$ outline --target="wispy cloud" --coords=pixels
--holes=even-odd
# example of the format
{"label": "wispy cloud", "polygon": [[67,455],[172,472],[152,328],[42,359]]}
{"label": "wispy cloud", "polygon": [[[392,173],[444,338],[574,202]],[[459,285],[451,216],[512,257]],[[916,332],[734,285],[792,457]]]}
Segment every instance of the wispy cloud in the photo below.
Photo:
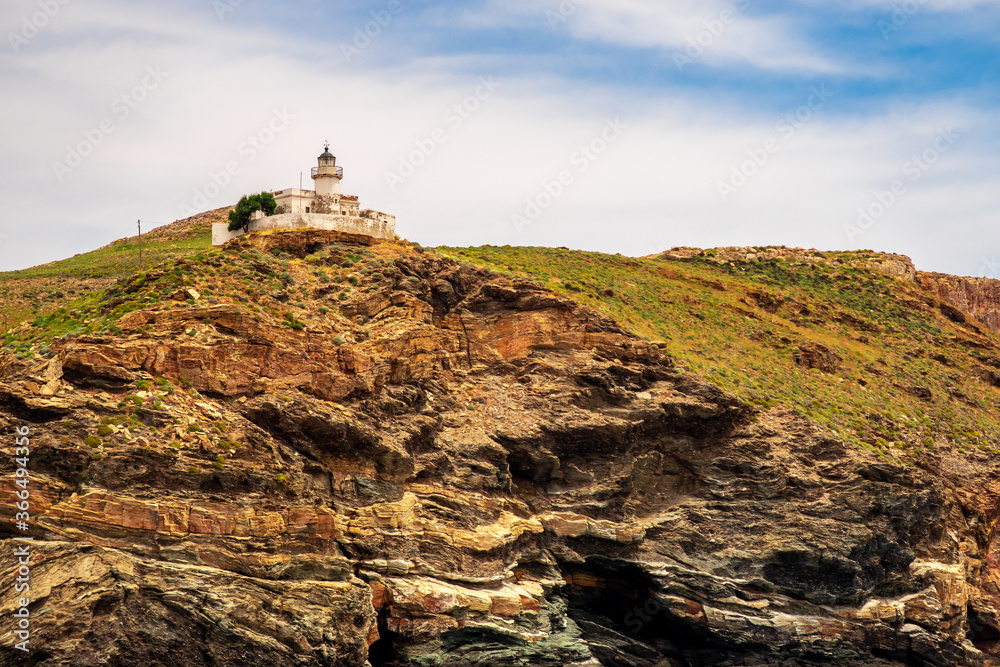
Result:
{"label": "wispy cloud", "polygon": [[538,2],[523,0],[489,0],[477,10],[466,10],[461,15],[461,24],[471,28],[486,28],[500,25],[565,30],[578,39],[615,45],[620,47],[658,50],[669,56],[688,54],[692,48],[699,50],[699,61],[710,65],[721,66],[742,65],[768,70],[796,71],[826,74],[843,72],[845,65],[808,42],[801,34],[794,15],[760,15],[755,3],[745,0],[676,0],[666,3],[649,0],[589,0],[580,3],[545,0]]}
{"label": "wispy cloud", "polygon": [[[847,1],[836,12],[799,0],[742,8],[726,1],[585,0],[566,13],[555,0],[488,0],[468,10],[430,1],[407,5],[369,48],[347,63],[338,46],[384,2],[349,9],[312,2],[292,3],[288,13],[245,1],[220,20],[210,2],[72,1],[25,49],[0,57],[0,83],[8,93],[0,113],[5,132],[0,177],[17,196],[8,204],[0,262],[7,268],[64,257],[109,242],[137,218],[169,223],[210,183],[227,182],[205,207],[229,205],[245,192],[296,185],[328,137],[346,172],[344,189],[374,207],[398,214],[401,234],[428,244],[531,243],[641,254],[672,245],[779,244],[834,248],[850,246],[843,229],[945,125],[952,125],[962,136],[857,243],[915,255],[926,267],[970,274],[986,251],[981,242],[1000,205],[1000,138],[989,70],[976,63],[992,46],[970,59],[952,49],[912,56],[902,40],[885,44],[874,27],[885,6]],[[716,185],[772,137],[780,135],[779,147],[729,201],[721,201]],[[568,168],[573,183],[519,234],[510,220]],[[82,164],[59,181],[52,166],[109,116],[115,123]],[[136,90],[151,67],[169,73],[124,120],[111,110],[115,100]],[[791,135],[780,134],[779,123],[809,103],[812,88],[827,85],[833,96]],[[582,170],[573,159],[617,117],[627,128]],[[252,160],[240,151],[248,137],[259,137],[278,111],[292,117]],[[386,179],[435,135],[417,170],[392,189]],[[672,58],[702,40],[696,64],[679,72]],[[14,0],[9,28],[38,2]],[[502,83],[485,99],[475,94],[483,76]],[[910,71],[908,77],[871,79],[871,71]],[[471,104],[477,108],[457,125],[448,116]],[[985,9],[972,2],[961,4],[972,14]],[[956,71],[965,76],[956,95]]]}

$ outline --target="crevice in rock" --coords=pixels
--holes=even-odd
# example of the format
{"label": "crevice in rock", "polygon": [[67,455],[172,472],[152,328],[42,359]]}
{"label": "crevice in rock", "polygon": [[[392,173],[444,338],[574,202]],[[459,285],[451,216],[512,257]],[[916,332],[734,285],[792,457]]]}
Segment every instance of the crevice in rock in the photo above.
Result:
{"label": "crevice in rock", "polygon": [[667,664],[689,667],[716,664],[741,664],[724,662],[764,648],[760,646],[736,646],[720,640],[708,630],[700,604],[694,600],[684,600],[685,617],[673,612],[671,605],[677,605],[676,595],[668,602],[655,578],[633,563],[589,556],[584,563],[565,563],[559,566],[567,583],[563,591],[568,604],[567,614],[581,629],[581,637],[603,665],[628,665],[636,667],[657,667],[667,657]]}
{"label": "crevice in rock", "polygon": [[396,647],[395,633],[388,629],[388,622],[389,610],[387,606],[378,613],[377,622],[379,637],[369,648],[368,661],[372,667],[392,667],[397,664],[398,657]]}

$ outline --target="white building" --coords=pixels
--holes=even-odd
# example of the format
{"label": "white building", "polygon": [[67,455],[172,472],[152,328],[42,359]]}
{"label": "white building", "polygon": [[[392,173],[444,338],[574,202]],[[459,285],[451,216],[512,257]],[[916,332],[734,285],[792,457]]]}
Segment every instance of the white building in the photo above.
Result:
{"label": "white building", "polygon": [[[273,192],[277,204],[276,215],[256,218],[249,225],[250,232],[268,229],[290,229],[309,228],[333,230],[366,235],[382,239],[393,239],[395,235],[395,216],[370,209],[360,210],[358,197],[340,194],[340,185],[343,178],[343,168],[336,165],[336,158],[330,153],[328,143],[318,159],[318,166],[313,168],[311,176],[315,183],[315,190],[292,188]],[[244,234],[243,230],[228,231],[228,223],[213,223],[213,246],[217,246]]]}

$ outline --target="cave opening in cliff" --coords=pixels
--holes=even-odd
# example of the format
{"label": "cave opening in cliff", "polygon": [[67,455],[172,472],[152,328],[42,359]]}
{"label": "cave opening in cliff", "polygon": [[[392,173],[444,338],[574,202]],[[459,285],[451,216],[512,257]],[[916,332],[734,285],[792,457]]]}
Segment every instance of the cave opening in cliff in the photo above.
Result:
{"label": "cave opening in cliff", "polygon": [[372,667],[391,667],[397,663],[398,657],[396,649],[396,635],[388,627],[388,607],[379,612],[377,622],[379,637],[369,648],[369,662]]}
{"label": "cave opening in cliff", "polygon": [[[596,657],[605,665],[630,664],[646,664],[645,657],[652,655],[665,656],[684,665],[710,664],[742,653],[741,649],[721,642],[689,617],[682,617],[670,609],[662,594],[661,588],[653,577],[635,564],[604,557],[590,557],[583,563],[568,563],[561,566],[566,585],[562,591],[568,603],[568,614],[578,625]],[[692,601],[691,606],[701,607]]]}
{"label": "cave opening in cliff", "polygon": [[966,637],[978,649],[989,655],[995,656],[1000,655],[1000,630],[997,626],[997,619],[995,615],[975,604],[969,604],[968,609],[968,629]]}

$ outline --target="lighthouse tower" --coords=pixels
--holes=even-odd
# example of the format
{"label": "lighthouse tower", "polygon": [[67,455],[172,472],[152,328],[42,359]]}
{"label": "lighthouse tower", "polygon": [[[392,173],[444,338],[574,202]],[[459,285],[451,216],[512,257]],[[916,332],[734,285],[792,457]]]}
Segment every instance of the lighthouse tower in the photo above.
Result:
{"label": "lighthouse tower", "polygon": [[325,143],[324,152],[318,157],[318,167],[313,167],[311,176],[315,183],[316,197],[340,196],[340,184],[343,177],[343,167],[336,167],[336,157],[329,152],[329,143]]}
{"label": "lighthouse tower", "polygon": [[[341,195],[342,168],[336,165],[336,158],[329,150],[329,142],[325,142],[323,152],[318,158],[318,166],[312,168],[311,176],[315,183],[314,190],[303,190],[300,172],[299,177],[299,187],[273,191],[276,207],[274,215],[261,217],[250,222],[249,231],[316,229],[389,240],[395,239],[396,216],[370,209],[360,209],[360,204],[357,196]],[[242,228],[230,232],[228,221],[212,224],[212,246],[219,246],[247,232]]]}

